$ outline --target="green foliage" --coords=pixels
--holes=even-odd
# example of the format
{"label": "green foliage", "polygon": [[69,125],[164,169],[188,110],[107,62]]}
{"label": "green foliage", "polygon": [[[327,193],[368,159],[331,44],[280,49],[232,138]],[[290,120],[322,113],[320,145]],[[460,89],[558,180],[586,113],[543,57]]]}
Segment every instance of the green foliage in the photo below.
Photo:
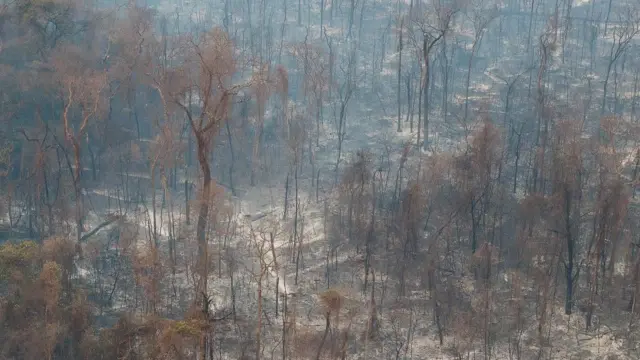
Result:
{"label": "green foliage", "polygon": [[33,266],[38,258],[39,251],[39,247],[34,241],[23,241],[18,243],[8,242],[0,245],[0,280],[5,280],[10,276],[12,271],[19,270],[24,274],[28,273],[28,270],[33,269]]}
{"label": "green foliage", "polygon": [[174,322],[172,326],[172,330],[179,335],[188,337],[195,336],[193,337],[200,335],[201,331],[200,328],[200,324],[196,321],[191,320],[187,321],[178,321]]}

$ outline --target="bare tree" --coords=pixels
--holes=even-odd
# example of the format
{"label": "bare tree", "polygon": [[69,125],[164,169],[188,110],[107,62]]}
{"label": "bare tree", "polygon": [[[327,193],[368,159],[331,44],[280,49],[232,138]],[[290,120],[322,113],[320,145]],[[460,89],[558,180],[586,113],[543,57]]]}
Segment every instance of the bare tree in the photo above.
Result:
{"label": "bare tree", "polygon": [[398,34],[398,57],[397,80],[397,132],[402,132],[401,123],[401,84],[402,62],[403,40],[404,22],[404,18],[402,15],[398,15],[399,19],[399,26],[397,30]]}
{"label": "bare tree", "polygon": [[[220,29],[215,29],[198,39],[187,39],[181,49],[186,52],[180,66],[174,69],[167,69],[161,66],[155,66],[151,75],[154,87],[158,90],[167,112],[176,107],[185,114],[196,142],[196,149],[202,177],[202,187],[199,195],[198,216],[196,231],[198,246],[198,274],[199,278],[196,290],[196,300],[203,308],[205,319],[209,316],[204,299],[208,298],[207,280],[209,271],[207,228],[211,203],[213,180],[211,172],[210,157],[215,137],[228,118],[234,97],[241,89],[248,86],[244,83],[235,84],[231,81],[236,71],[234,48],[227,34]],[[185,101],[193,96],[198,97],[198,112]],[[203,334],[200,357],[205,360],[207,339]]]}
{"label": "bare tree", "polygon": [[81,239],[83,230],[84,206],[82,176],[83,171],[81,142],[86,135],[90,123],[100,118],[104,99],[103,92],[107,83],[106,73],[95,68],[87,63],[92,60],[83,54],[80,48],[72,46],[67,46],[59,49],[52,57],[52,63],[63,98],[62,122],[65,139],[72,149],[74,161],[73,165],[72,178],[74,189],[77,235],[78,243]]}
{"label": "bare tree", "polygon": [[356,89],[357,78],[356,69],[356,54],[355,43],[352,43],[351,49],[350,49],[345,62],[340,64],[343,82],[339,85],[337,93],[338,97],[338,102],[334,108],[334,119],[338,142],[337,156],[334,170],[337,181],[339,167],[342,155],[343,142],[346,135],[346,130],[348,106],[351,99]]}
{"label": "bare tree", "polygon": [[603,86],[603,96],[600,114],[602,117],[605,113],[606,109],[607,95],[610,75],[613,67],[623,54],[625,53],[631,42],[640,31],[640,27],[638,24],[637,9],[623,8],[624,13],[619,15],[619,24],[613,27],[612,34],[612,40],[607,63],[607,68],[605,72],[605,76]]}
{"label": "bare tree", "polygon": [[581,204],[583,185],[587,178],[586,165],[583,156],[585,148],[584,140],[579,139],[582,129],[577,121],[566,120],[558,124],[555,132],[556,136],[553,143],[554,151],[552,161],[553,176],[552,185],[552,190],[557,202],[555,223],[554,228],[564,241],[565,250],[563,259],[566,285],[565,304],[565,312],[568,316],[573,312],[575,283],[580,273],[580,264],[575,263],[579,256],[579,211]]}
{"label": "bare tree", "polygon": [[[428,12],[421,16],[416,16],[413,20],[414,26],[416,26],[422,34],[422,42],[421,49],[422,60],[424,63],[422,80],[423,110],[423,117],[422,124],[423,134],[422,149],[427,150],[429,143],[429,116],[428,114],[429,108],[428,87],[430,83],[430,64],[432,51],[435,47],[446,35],[458,10],[457,8],[449,8],[439,3],[431,4],[436,11],[427,10],[423,10]],[[418,146],[420,146],[420,136],[418,136]]]}
{"label": "bare tree", "polygon": [[470,81],[474,57],[480,47],[482,39],[489,25],[497,16],[497,9],[493,8],[487,8],[483,1],[479,0],[471,4],[470,14],[468,14],[473,25],[473,40],[467,68],[466,87],[465,93],[464,118],[463,123],[465,127],[467,126],[469,98],[470,85]]}

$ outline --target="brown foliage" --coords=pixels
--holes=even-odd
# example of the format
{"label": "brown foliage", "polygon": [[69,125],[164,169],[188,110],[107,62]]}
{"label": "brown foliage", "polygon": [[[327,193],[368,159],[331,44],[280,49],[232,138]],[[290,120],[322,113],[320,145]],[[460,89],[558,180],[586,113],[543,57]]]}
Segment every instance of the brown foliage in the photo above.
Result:
{"label": "brown foliage", "polygon": [[570,119],[565,120],[561,120],[556,123],[555,136],[552,142],[552,173],[553,183],[557,184],[561,184],[575,190],[581,185],[576,182],[580,179],[576,175],[583,171],[583,155],[588,143],[582,137],[582,124],[576,120]]}
{"label": "brown foliage", "polygon": [[47,314],[55,312],[59,299],[61,291],[61,268],[56,262],[48,261],[44,263],[40,276],[40,281]]}
{"label": "brown foliage", "polygon": [[329,289],[318,295],[320,296],[321,303],[327,312],[338,314],[342,308],[344,302],[344,298],[342,294],[338,290],[334,289]]}
{"label": "brown foliage", "polygon": [[[88,122],[91,117],[99,115],[99,111],[104,110],[104,101],[103,92],[107,84],[107,73],[96,68],[93,64],[94,58],[88,56],[86,50],[74,45],[64,45],[56,49],[51,58],[51,67],[53,71],[53,79],[60,87],[64,97],[65,105],[65,117],[68,112],[70,106],[80,106],[81,120],[76,133],[80,136],[86,128]],[[65,122],[65,131],[71,131],[71,125]]]}

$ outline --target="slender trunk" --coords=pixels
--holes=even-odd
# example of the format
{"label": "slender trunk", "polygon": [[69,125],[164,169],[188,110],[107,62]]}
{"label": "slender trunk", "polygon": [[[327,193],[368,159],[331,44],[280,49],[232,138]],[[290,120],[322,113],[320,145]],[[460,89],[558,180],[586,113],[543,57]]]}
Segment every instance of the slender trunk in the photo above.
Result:
{"label": "slender trunk", "polygon": [[226,126],[227,136],[229,144],[230,155],[229,174],[229,185],[232,192],[232,195],[236,196],[237,195],[235,189],[233,177],[235,160],[235,156],[233,144],[233,140],[229,123],[229,121],[227,121],[225,125]]}
{"label": "slender trunk", "polygon": [[605,20],[604,36],[606,36],[611,12],[612,6],[612,1],[614,0],[609,0],[607,11],[607,14]]}
{"label": "slender trunk", "polygon": [[466,127],[467,126],[469,102],[470,80],[471,73],[472,69],[474,55],[475,55],[478,38],[476,38],[473,43],[471,52],[468,63],[467,72],[466,82],[465,95],[465,105],[463,125]]}
{"label": "slender trunk", "polygon": [[287,217],[288,211],[288,207],[289,187],[289,176],[290,172],[288,172],[285,181],[285,189],[284,204],[283,219],[284,221]]}
{"label": "slender trunk", "polygon": [[477,227],[478,223],[476,217],[475,204],[476,206],[476,200],[472,198],[471,201],[470,213],[472,221],[471,228],[471,246],[472,254],[475,254],[477,247]]}
{"label": "slender trunk", "polygon": [[224,28],[227,33],[232,33],[229,31],[230,19],[230,14],[231,16],[230,9],[230,0],[224,0],[224,13],[223,24]]}
{"label": "slender trunk", "polygon": [[[44,188],[46,205],[47,209],[48,220],[48,230],[49,236],[53,236],[54,232],[54,221],[52,207],[52,202],[50,198],[50,194],[49,185],[46,168],[43,166],[42,172],[43,174]],[[9,207],[9,214],[11,210]],[[0,190],[2,187],[0,185]]]}
{"label": "slender trunk", "polygon": [[397,132],[402,132],[401,123],[401,75],[402,61],[403,39],[403,21],[401,18],[400,22],[399,37],[398,50],[399,56],[397,72]]}
{"label": "slender trunk", "polygon": [[320,10],[319,8],[320,14],[320,26],[319,30],[320,32],[320,36],[321,38],[324,22],[324,16],[325,4],[325,0],[321,0],[320,3]]}
{"label": "slender trunk", "polygon": [[252,160],[250,182],[251,186],[255,186],[257,168],[259,163],[260,152],[259,154],[263,133],[264,125],[262,120],[260,117],[259,122],[259,126],[256,130],[257,132],[254,136],[253,146],[252,153]]}
{"label": "slender trunk", "polygon": [[156,210],[157,212],[156,195],[156,188],[155,186],[156,182],[155,173],[156,175],[155,168],[155,159],[152,163],[150,171],[151,179],[151,184],[150,188],[152,199],[151,197],[152,203],[152,223],[151,221],[152,227],[152,239],[154,247],[157,247],[158,243],[157,222],[157,217]]}
{"label": "slender trunk", "polygon": [[423,149],[427,150],[429,142],[429,122],[428,99],[429,74],[429,61],[427,57],[425,60],[425,77],[423,87],[423,113],[424,117],[423,124]]}
{"label": "slender trunk", "polygon": [[637,97],[638,85],[638,80],[639,76],[637,71],[634,71],[634,85],[632,98],[631,111],[631,118],[634,123],[636,119],[636,115],[635,113]]}
{"label": "slender trunk", "polygon": [[189,189],[190,185],[187,175],[188,177],[188,173],[185,167],[184,194],[185,192],[185,220],[187,225],[190,225],[191,221],[190,220],[190,216],[189,197]]}
{"label": "slender trunk", "polygon": [[338,131],[338,152],[334,171],[335,171],[336,180],[337,182],[338,171],[341,158],[342,151],[342,147],[345,134],[345,123],[347,100],[343,100],[341,105],[339,122]]}
{"label": "slender trunk", "polygon": [[[271,254],[273,259],[274,267],[274,268],[276,272],[276,297],[275,302],[276,300],[275,309],[275,314],[276,318],[278,317],[279,305],[279,270],[275,248],[274,237],[274,235],[272,231],[269,235],[270,236]],[[284,294],[285,296],[288,294]]]}
{"label": "slender trunk", "polygon": [[[636,184],[638,180],[638,176],[640,168],[640,150],[639,148],[636,152],[635,159],[635,164],[632,177],[632,181]],[[635,188],[633,192],[632,190],[632,198],[635,199],[635,195],[636,193]]]}
{"label": "slender trunk", "polygon": [[407,113],[405,119],[405,123],[409,121],[410,127],[410,132],[413,132],[413,121],[414,99],[412,86],[413,84],[412,78],[411,76],[407,76],[406,80],[407,100]]}
{"label": "slender trunk", "polygon": [[287,325],[288,319],[286,303],[287,305],[287,294],[284,294],[284,306],[282,320],[282,360],[286,360],[287,354],[287,344],[288,346],[287,337]]}
{"label": "slender trunk", "polygon": [[325,329],[319,346],[317,351],[316,358],[314,359],[318,360],[321,358],[322,350],[324,346],[327,337],[330,330],[330,318],[331,314],[330,312],[326,312],[325,317]]}
{"label": "slender trunk", "polygon": [[[295,248],[297,249],[295,261],[295,267],[296,265],[294,284],[298,286],[298,280],[300,259],[302,243],[302,237],[301,235],[302,231],[298,232],[298,228],[300,212],[300,205],[298,189],[298,170],[297,165],[294,174],[294,181],[295,203],[294,226],[294,238],[297,245]],[[302,225],[300,229],[302,230]]]}
{"label": "slender trunk", "polygon": [[356,1],[354,0],[350,0],[350,5],[349,16],[348,27],[347,38],[351,38],[352,29],[354,18],[355,9]]}
{"label": "slender trunk", "polygon": [[[448,120],[448,109],[449,87],[449,83],[450,67],[451,69],[449,58],[446,51],[447,47],[446,38],[443,38],[443,43],[442,58],[444,59],[443,64],[443,78],[442,105],[442,109],[443,123],[446,124]],[[452,54],[453,50],[454,46],[452,46]],[[453,53],[451,57],[453,59]]]}
{"label": "slender trunk", "polygon": [[439,342],[442,347],[444,341],[443,336],[444,330],[441,321],[441,312],[439,303],[437,295],[437,291],[436,287],[435,280],[434,270],[429,270],[428,280],[429,284],[429,291],[431,295],[432,304],[433,308],[434,319],[438,333]]}
{"label": "slender trunk", "polygon": [[603,116],[605,114],[606,108],[606,102],[607,96],[608,84],[610,76],[611,69],[613,65],[614,61],[610,61],[607,67],[603,88],[603,95],[601,107],[601,114],[599,115]]}
{"label": "slender trunk", "polygon": [[[359,40],[362,39],[362,33],[364,21],[365,8],[366,0],[362,0],[362,4],[360,14],[359,25],[358,34],[358,38]],[[359,41],[359,45],[362,45],[363,41]]]}
{"label": "slender trunk", "polygon": [[[205,141],[201,134],[196,134],[198,157],[199,164],[202,172],[203,184],[202,192],[200,195],[198,218],[196,228],[196,233],[198,245],[198,265],[197,269],[199,277],[196,298],[203,298],[203,302],[207,302],[208,292],[207,286],[208,280],[208,247],[206,234],[209,212],[209,204],[212,182],[211,171],[206,152],[207,147]],[[201,360],[206,360],[206,354],[207,334],[203,333],[201,337]],[[205,307],[205,315],[208,314],[207,310]]]}
{"label": "slender trunk", "polygon": [[570,190],[565,189],[564,193],[565,201],[565,225],[567,253],[567,263],[565,266],[566,286],[565,309],[565,315],[572,315],[573,299],[573,282],[574,278],[573,274],[574,260],[574,241],[571,229],[571,217],[570,219],[572,203],[571,198],[572,195]]}
{"label": "slender trunk", "polygon": [[[537,118],[536,151],[534,154],[533,181],[532,188],[534,193],[539,190],[541,193],[545,192],[543,188],[538,189],[538,179],[540,179],[540,183],[544,185],[544,155],[546,144],[547,132],[547,123],[545,111],[544,85],[543,81],[546,68],[547,56],[547,47],[541,40],[541,61],[538,73],[537,86]],[[537,159],[539,154],[542,159]],[[542,141],[542,146],[539,145]]]}
{"label": "slender trunk", "polygon": [[529,24],[527,42],[527,50],[531,49],[531,37],[533,24],[534,14],[535,0],[532,0],[531,5],[529,19]]}
{"label": "slender trunk", "polygon": [[565,23],[565,28],[563,33],[562,48],[562,62],[564,65],[565,59],[565,52],[567,41],[568,36],[569,38],[570,32],[571,27],[572,29],[571,13],[573,2],[573,0],[567,0],[567,6],[566,11],[564,15]]}
{"label": "slender trunk", "polygon": [[519,165],[520,157],[520,150],[521,136],[519,132],[517,135],[517,141],[515,153],[514,175],[513,182],[513,188],[512,192],[516,195]]}
{"label": "slender trunk", "polygon": [[[262,269],[258,281],[258,292],[257,296],[258,306],[257,312],[258,322],[256,328],[256,352],[255,359],[260,360],[261,350],[261,341],[262,319],[262,305],[263,307],[262,298],[262,280],[265,270],[263,267]],[[261,265],[261,267],[265,266]]]}
{"label": "slender trunk", "polygon": [[84,225],[83,222],[83,207],[84,205],[82,187],[82,182],[81,173],[82,175],[81,159],[80,161],[81,155],[80,145],[75,137],[71,138],[74,154],[74,167],[75,165],[74,176],[75,199],[76,209],[77,242],[79,243],[81,238]]}
{"label": "slender trunk", "polygon": [[92,148],[89,134],[87,132],[87,149],[89,150],[91,165],[92,175],[92,179],[93,181],[97,181],[97,163],[96,156]]}
{"label": "slender trunk", "polygon": [[319,147],[320,128],[320,124],[322,120],[321,118],[322,106],[322,94],[321,94],[317,97],[316,104],[316,128],[315,147]]}
{"label": "slender trunk", "polygon": [[423,83],[422,74],[422,70],[421,72],[421,81],[419,84],[419,90],[417,100],[418,98],[418,117],[417,132],[416,130],[417,136],[416,147],[419,147],[421,144],[421,139],[422,117],[422,96],[424,87]]}

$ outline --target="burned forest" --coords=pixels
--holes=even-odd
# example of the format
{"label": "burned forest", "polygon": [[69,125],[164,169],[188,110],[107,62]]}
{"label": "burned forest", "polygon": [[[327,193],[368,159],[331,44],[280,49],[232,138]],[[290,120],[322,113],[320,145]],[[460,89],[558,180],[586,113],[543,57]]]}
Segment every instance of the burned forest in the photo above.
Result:
{"label": "burned forest", "polygon": [[640,152],[640,2],[625,0],[150,0],[143,1],[4,0],[0,2],[0,360],[269,360],[465,360],[640,359]]}

